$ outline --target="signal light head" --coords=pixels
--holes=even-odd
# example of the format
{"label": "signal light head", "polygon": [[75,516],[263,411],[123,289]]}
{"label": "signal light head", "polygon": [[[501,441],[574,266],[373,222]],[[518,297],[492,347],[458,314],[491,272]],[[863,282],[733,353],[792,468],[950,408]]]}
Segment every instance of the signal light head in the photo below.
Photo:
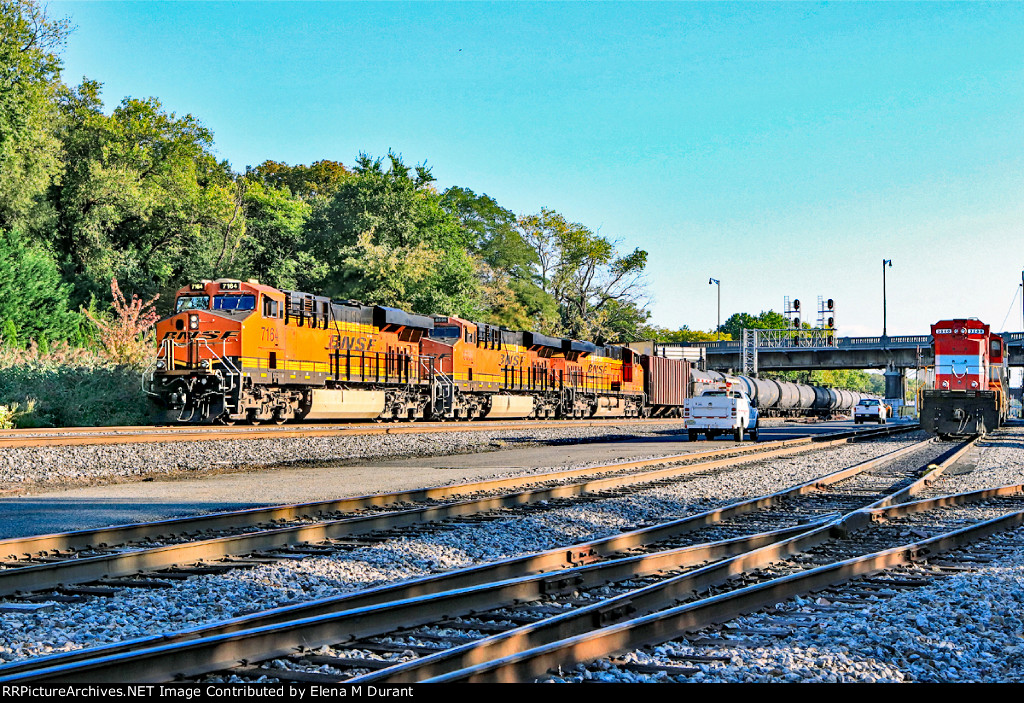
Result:
{"label": "signal light head", "polygon": [[800,303],[799,299],[795,299],[793,303],[793,309],[797,311],[801,310],[800,309]]}
{"label": "signal light head", "polygon": [[829,328],[833,328],[834,326],[834,317],[829,317],[827,323]]}
{"label": "signal light head", "polygon": [[800,327],[800,318],[798,317],[794,317],[793,321],[793,325],[796,329]]}
{"label": "signal light head", "polygon": [[831,311],[834,307],[834,303],[833,299],[828,299],[827,302],[827,308]]}

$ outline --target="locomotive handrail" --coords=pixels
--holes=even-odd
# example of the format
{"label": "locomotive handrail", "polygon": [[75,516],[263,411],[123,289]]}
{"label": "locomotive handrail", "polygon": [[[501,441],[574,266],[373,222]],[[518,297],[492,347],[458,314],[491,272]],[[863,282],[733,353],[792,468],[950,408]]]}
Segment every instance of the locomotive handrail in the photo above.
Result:
{"label": "locomotive handrail", "polygon": [[[235,365],[226,354],[226,340],[221,340],[223,355],[218,355],[216,351],[211,347],[208,340],[204,338],[198,338],[194,340],[198,348],[201,343],[222,366],[227,371],[226,375],[229,380],[229,386],[225,389],[223,394],[226,407],[235,390],[240,388],[241,373]],[[184,421],[185,406],[183,406],[179,417],[179,421]],[[215,372],[218,376],[222,373],[218,368]],[[236,412],[237,414],[238,408],[236,403]]]}
{"label": "locomotive handrail", "polygon": [[[172,340],[168,338],[159,342],[156,353],[143,373],[141,379],[141,383],[143,392],[152,397],[159,397],[159,394],[152,390],[156,371],[157,371],[156,364],[161,357],[160,352],[164,352],[163,356],[166,365],[173,367],[174,361],[172,349]],[[170,361],[169,365],[167,362],[168,358]]]}

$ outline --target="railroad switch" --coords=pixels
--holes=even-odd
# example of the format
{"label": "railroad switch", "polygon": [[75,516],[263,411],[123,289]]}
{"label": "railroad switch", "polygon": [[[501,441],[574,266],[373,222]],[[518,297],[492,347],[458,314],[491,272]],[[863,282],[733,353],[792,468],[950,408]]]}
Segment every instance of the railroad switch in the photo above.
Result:
{"label": "railroad switch", "polygon": [[617,603],[597,610],[593,615],[593,621],[596,627],[601,627],[618,622],[626,619],[633,614],[637,612],[631,601]]}
{"label": "railroad switch", "polygon": [[578,575],[573,576],[565,576],[547,579],[542,582],[542,592],[546,595],[557,595],[570,593],[576,590],[579,585],[583,583],[583,577]]}

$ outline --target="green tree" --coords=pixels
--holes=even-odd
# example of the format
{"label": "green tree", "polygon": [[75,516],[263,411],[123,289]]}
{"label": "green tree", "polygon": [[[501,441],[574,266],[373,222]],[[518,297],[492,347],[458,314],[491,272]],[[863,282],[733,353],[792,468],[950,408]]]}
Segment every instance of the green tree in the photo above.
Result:
{"label": "green tree", "polygon": [[308,166],[302,165],[290,166],[282,162],[268,160],[247,172],[247,177],[261,182],[274,189],[282,189],[287,188],[291,195],[306,200],[322,197],[330,197],[335,193],[343,182],[352,176],[352,172],[340,162],[328,160],[317,161]]}
{"label": "green tree", "polygon": [[58,52],[64,44],[69,30],[68,19],[51,20],[36,0],[0,0],[0,227],[9,228],[28,225],[46,205],[43,198],[53,178],[59,172],[61,146],[53,127],[58,121],[57,98],[63,87],[60,77],[61,63]]}
{"label": "green tree", "polygon": [[220,163],[212,156],[212,134],[189,114],[181,117],[163,110],[159,100],[126,98],[109,116],[102,113],[98,82],[86,81],[64,99],[63,138],[65,149],[65,169],[61,182],[51,190],[57,213],[56,248],[66,253],[66,272],[76,280],[76,300],[82,302],[92,294],[106,296],[105,290],[110,279],[117,278],[127,287],[148,296],[176,288],[180,280],[227,275],[237,270],[236,259],[245,230],[241,191],[226,163]]}
{"label": "green tree", "polygon": [[706,341],[728,341],[732,339],[730,335],[725,333],[716,334],[714,330],[707,331],[697,330],[692,330],[685,325],[676,331],[656,326],[644,326],[639,329],[637,339],[646,340],[651,340],[666,343],[670,342],[675,343]]}
{"label": "green tree", "polygon": [[537,256],[536,268],[542,290],[552,295],[559,306],[561,332],[576,338],[602,340],[635,334],[648,317],[643,309],[644,286],[642,277],[648,254],[639,248],[621,257],[616,251],[614,243],[578,223],[570,223],[559,213],[543,208],[540,214],[519,218],[519,227],[525,241],[531,245]]}
{"label": "green tree", "polygon": [[861,370],[820,370],[818,371],[789,371],[767,372],[761,373],[762,377],[812,385],[836,388],[842,388],[867,393],[884,394],[884,379],[881,375],[869,373]]}
{"label": "green tree", "polygon": [[535,251],[524,239],[517,227],[517,219],[514,213],[498,205],[494,199],[486,195],[478,195],[471,190],[453,186],[443,193],[440,205],[457,218],[463,227],[471,236],[468,249],[478,260],[477,270],[480,292],[480,315],[482,320],[516,329],[540,331],[547,321],[551,323],[557,320],[557,304],[552,296],[540,287],[535,269],[539,262]]}
{"label": "green tree", "polygon": [[720,331],[729,334],[731,339],[742,339],[742,329],[787,329],[789,325],[786,317],[772,310],[761,312],[757,317],[746,313],[736,313],[731,316],[719,327]]}
{"label": "green tree", "polygon": [[4,341],[10,345],[24,344],[31,339],[64,340],[74,335],[80,320],[77,314],[69,311],[68,293],[71,287],[62,282],[59,270],[52,256],[40,246],[30,243],[16,231],[0,230],[0,320],[4,320]]}
{"label": "green tree", "polygon": [[[328,202],[314,207],[307,228],[307,236],[315,259],[329,263],[318,289],[330,295],[375,303],[385,289],[396,295],[400,290],[413,311],[425,314],[435,313],[473,316],[478,310],[478,286],[473,259],[468,250],[471,237],[455,218],[441,206],[440,197],[431,186],[433,178],[426,166],[406,167],[397,155],[389,154],[389,166],[385,170],[382,159],[372,159],[364,154],[357,161],[354,176],[344,181]],[[396,267],[389,273],[398,279],[385,282],[381,276],[388,275],[387,261],[397,261],[408,256],[416,265]],[[429,262],[428,272],[419,270]]]}
{"label": "green tree", "polygon": [[258,179],[246,178],[243,198],[246,230],[245,253],[249,275],[258,278],[261,282],[281,288],[292,289],[303,288],[323,277],[326,267],[324,263],[316,261],[306,250],[305,225],[313,208],[309,203],[292,195],[287,188],[277,188]]}

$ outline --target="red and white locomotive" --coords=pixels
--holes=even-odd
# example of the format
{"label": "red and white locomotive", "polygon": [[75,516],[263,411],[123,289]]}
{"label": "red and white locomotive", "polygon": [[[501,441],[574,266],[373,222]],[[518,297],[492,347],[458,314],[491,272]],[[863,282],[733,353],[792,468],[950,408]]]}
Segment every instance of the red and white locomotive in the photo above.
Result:
{"label": "red and white locomotive", "polygon": [[990,326],[974,318],[945,320],[931,326],[935,364],[932,387],[921,390],[920,415],[922,429],[943,437],[982,434],[999,427],[1005,422],[1008,412],[1008,368],[1005,344],[1001,336],[991,333]]}

